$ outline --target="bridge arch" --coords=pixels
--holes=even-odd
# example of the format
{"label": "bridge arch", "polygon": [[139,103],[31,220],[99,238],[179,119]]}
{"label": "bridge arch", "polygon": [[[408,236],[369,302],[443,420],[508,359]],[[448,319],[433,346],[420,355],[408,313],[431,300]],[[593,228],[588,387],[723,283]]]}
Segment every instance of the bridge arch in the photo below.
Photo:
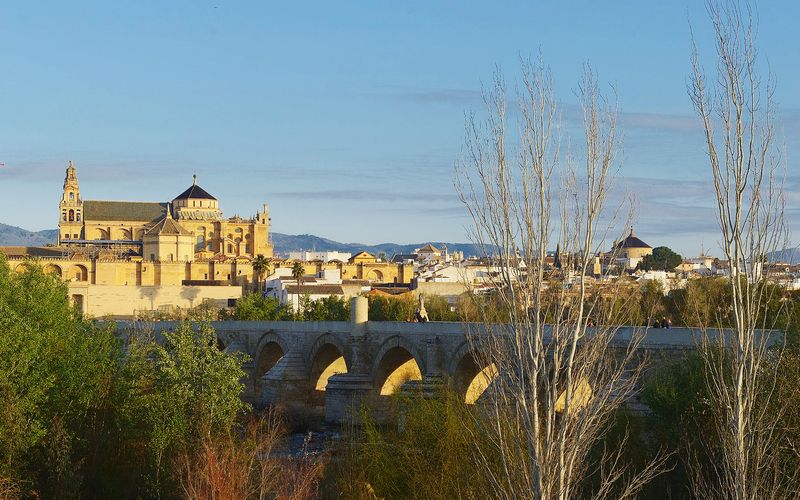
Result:
{"label": "bridge arch", "polygon": [[452,382],[454,391],[468,404],[475,404],[497,376],[497,369],[494,363],[485,355],[473,349],[468,342],[464,342],[452,356],[447,370]]}
{"label": "bridge arch", "polygon": [[274,333],[267,333],[261,337],[256,348],[254,357],[254,377],[256,384],[256,389],[260,391],[261,378],[275,366],[278,362],[288,351],[288,346],[286,346],[280,336]]}
{"label": "bridge arch", "polygon": [[[350,350],[347,347],[347,342],[335,334],[330,333],[326,333],[315,340],[310,349],[306,361],[309,371],[309,379],[317,386],[320,381],[320,377],[328,366],[335,361],[341,366],[349,367],[351,362]],[[330,359],[334,353],[338,353],[337,358]],[[324,385],[316,388],[324,391]],[[343,373],[347,371],[346,367],[344,371],[339,371],[336,373]]]}
{"label": "bridge arch", "polygon": [[324,406],[327,383],[330,377],[336,374],[349,372],[350,356],[345,343],[338,336],[331,334],[325,334],[317,339],[311,347],[307,361],[311,391],[311,405],[316,406]]}
{"label": "bridge arch", "polygon": [[397,335],[389,338],[382,345],[374,359],[374,366],[372,372],[372,377],[374,384],[380,395],[390,395],[394,393],[406,382],[410,380],[421,380],[425,370],[424,359],[419,350],[414,344],[401,336]]}

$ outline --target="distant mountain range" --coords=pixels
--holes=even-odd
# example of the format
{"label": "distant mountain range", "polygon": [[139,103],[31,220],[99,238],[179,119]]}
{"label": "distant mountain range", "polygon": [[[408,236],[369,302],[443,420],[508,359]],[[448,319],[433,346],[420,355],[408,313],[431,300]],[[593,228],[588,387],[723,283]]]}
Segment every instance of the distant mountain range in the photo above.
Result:
{"label": "distant mountain range", "polygon": [[[326,250],[355,253],[362,250],[377,255],[381,253],[386,254],[387,258],[395,254],[408,254],[428,243],[432,244],[441,250],[445,245],[450,252],[458,251],[463,252],[467,256],[473,256],[481,254],[475,245],[467,243],[425,242],[413,244],[383,243],[375,245],[368,245],[357,243],[343,243],[309,234],[295,235],[289,235],[281,233],[271,233],[275,252],[280,255],[285,255],[292,251],[311,250],[325,251]],[[42,246],[56,243],[58,231],[54,229],[33,232],[17,227],[0,223],[0,245],[13,246]]]}
{"label": "distant mountain range", "polygon": [[315,250],[320,251],[326,250],[355,253],[359,251],[366,251],[374,255],[384,253],[388,258],[396,254],[409,254],[429,243],[440,249],[446,246],[449,252],[463,252],[465,256],[477,256],[481,253],[475,245],[468,243],[453,243],[432,241],[410,244],[384,243],[373,245],[367,245],[359,243],[343,243],[309,234],[295,235],[290,235],[279,233],[271,233],[276,254],[287,254],[288,252],[304,250],[311,251]]}
{"label": "distant mountain range", "polygon": [[17,227],[0,223],[0,245],[11,246],[44,246],[48,244],[55,244],[57,240],[58,230],[45,230],[33,232]]}
{"label": "distant mountain range", "polygon": [[800,263],[800,246],[795,248],[790,248],[778,251],[772,252],[768,254],[769,260],[773,262],[786,262],[792,264]]}

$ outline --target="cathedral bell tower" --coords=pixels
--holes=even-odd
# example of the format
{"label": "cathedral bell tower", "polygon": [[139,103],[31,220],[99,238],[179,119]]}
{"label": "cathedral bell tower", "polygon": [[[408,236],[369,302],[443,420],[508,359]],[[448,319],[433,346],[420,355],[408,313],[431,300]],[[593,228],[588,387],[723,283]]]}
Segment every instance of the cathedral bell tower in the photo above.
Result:
{"label": "cathedral bell tower", "polygon": [[80,196],[77,173],[72,161],[69,161],[64,181],[62,198],[59,204],[59,233],[58,240],[59,244],[65,244],[73,240],[83,239],[83,203]]}

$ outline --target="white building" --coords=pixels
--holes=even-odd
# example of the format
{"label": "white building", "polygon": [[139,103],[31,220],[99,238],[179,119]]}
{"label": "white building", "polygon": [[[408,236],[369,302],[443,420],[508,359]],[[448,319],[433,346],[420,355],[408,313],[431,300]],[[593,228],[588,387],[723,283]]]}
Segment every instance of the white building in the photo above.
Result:
{"label": "white building", "polygon": [[265,282],[265,295],[279,300],[281,304],[290,304],[294,312],[299,311],[303,298],[307,296],[312,302],[326,297],[335,296],[347,299],[357,296],[371,289],[369,282],[362,280],[342,280],[339,269],[325,269],[315,275],[303,276],[299,282],[291,275],[291,269],[278,268],[280,272],[273,273]]}
{"label": "white building", "polygon": [[349,252],[327,251],[297,251],[289,253],[289,259],[307,262],[312,261],[318,261],[329,262],[335,260],[346,262],[353,256]]}

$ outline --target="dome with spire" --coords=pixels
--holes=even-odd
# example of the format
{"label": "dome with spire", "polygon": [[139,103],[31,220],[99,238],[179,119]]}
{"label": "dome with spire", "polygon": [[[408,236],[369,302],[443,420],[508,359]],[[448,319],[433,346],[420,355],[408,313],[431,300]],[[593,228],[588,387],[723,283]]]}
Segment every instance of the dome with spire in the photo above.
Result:
{"label": "dome with spire", "polygon": [[210,194],[197,184],[197,177],[195,174],[193,177],[193,185],[188,188],[173,200],[188,200],[192,199],[201,200],[218,200]]}
{"label": "dome with spire", "polygon": [[172,200],[173,214],[176,219],[183,220],[220,220],[222,216],[217,199],[202,188],[197,183],[197,176],[193,175],[193,185]]}
{"label": "dome with spire", "polygon": [[629,235],[624,239],[614,245],[614,248],[622,249],[633,248],[641,248],[648,249],[653,248],[635,235],[633,227],[632,226]]}

